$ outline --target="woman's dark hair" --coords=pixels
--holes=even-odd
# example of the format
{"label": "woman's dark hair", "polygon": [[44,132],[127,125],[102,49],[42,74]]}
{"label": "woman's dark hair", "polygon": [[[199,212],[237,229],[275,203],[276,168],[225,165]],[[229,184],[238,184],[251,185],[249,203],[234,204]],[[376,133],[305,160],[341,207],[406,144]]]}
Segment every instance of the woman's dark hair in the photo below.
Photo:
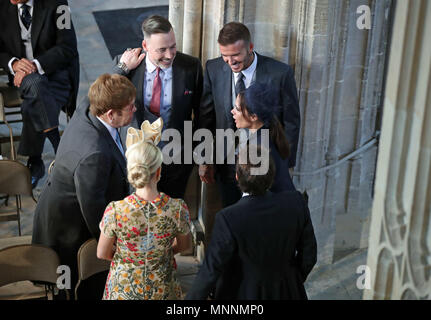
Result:
{"label": "woman's dark hair", "polygon": [[250,116],[254,115],[258,117],[260,121],[264,122],[264,127],[269,127],[270,137],[282,159],[287,159],[290,154],[290,147],[283,128],[280,122],[273,111],[277,106],[265,105],[256,100],[260,97],[264,98],[264,95],[253,95],[253,106],[257,106],[261,105],[261,108],[255,107],[253,111],[249,107],[250,103],[247,103],[247,98],[245,93],[248,89],[244,92],[239,93],[239,107],[244,117],[248,120],[250,120]]}
{"label": "woman's dark hair", "polygon": [[262,166],[262,162],[255,164],[251,162],[249,157],[251,148],[257,148],[253,152],[259,156],[261,156],[263,147],[259,145],[248,145],[250,146],[246,149],[239,150],[246,158],[245,164],[241,164],[238,160],[236,166],[236,171],[237,179],[240,190],[244,193],[248,193],[252,195],[261,195],[265,194],[268,189],[272,186],[276,170],[274,162],[268,150],[268,159],[263,158],[262,161],[268,161],[268,171],[264,174],[257,175],[252,174],[251,169],[254,168],[258,168]]}

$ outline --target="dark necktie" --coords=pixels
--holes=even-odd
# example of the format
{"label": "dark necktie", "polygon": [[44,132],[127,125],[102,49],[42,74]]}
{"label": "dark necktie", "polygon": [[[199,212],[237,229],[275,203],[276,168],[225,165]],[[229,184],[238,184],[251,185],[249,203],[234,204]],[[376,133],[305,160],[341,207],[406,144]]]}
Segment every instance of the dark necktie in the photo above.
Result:
{"label": "dark necktie", "polygon": [[152,113],[157,116],[160,116],[160,108],[161,94],[161,90],[162,84],[161,86],[160,72],[160,68],[157,68],[157,72],[153,84],[152,96],[149,108]]}
{"label": "dark necktie", "polygon": [[235,86],[235,97],[237,97],[239,93],[245,90],[245,85],[243,80],[244,76],[242,72],[240,72]]}
{"label": "dark necktie", "polygon": [[22,22],[26,29],[28,30],[31,24],[32,20],[32,18],[29,9],[30,8],[27,4],[23,4],[22,7],[22,13],[20,16]]}

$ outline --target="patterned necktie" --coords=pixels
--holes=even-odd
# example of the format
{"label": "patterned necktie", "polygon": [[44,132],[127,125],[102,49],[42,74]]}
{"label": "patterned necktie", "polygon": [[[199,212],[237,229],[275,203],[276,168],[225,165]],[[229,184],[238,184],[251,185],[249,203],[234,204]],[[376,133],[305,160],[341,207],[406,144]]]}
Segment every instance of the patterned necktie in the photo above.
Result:
{"label": "patterned necktie", "polygon": [[122,146],[121,139],[118,131],[116,128],[116,134],[115,141],[119,149],[124,156],[124,150]]}
{"label": "patterned necktie", "polygon": [[26,29],[28,30],[31,24],[32,20],[32,18],[29,9],[30,8],[27,4],[23,4],[22,7],[22,13],[20,16],[22,22]]}
{"label": "patterned necktie", "polygon": [[152,113],[157,116],[160,116],[160,111],[161,91],[161,87],[162,87],[161,83],[160,72],[160,68],[158,67],[156,71],[156,76],[153,82],[152,98],[151,99],[150,106],[149,108]]}
{"label": "patterned necktie", "polygon": [[239,93],[245,90],[245,85],[243,80],[244,76],[242,72],[240,72],[235,86],[235,97],[237,97]]}

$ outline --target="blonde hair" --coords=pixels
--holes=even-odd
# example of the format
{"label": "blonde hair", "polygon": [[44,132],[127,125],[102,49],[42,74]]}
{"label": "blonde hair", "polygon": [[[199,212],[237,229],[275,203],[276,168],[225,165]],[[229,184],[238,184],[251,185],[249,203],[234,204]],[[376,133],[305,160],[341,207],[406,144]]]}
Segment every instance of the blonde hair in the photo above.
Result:
{"label": "blonde hair", "polygon": [[149,183],[151,179],[154,175],[157,170],[161,165],[163,161],[163,156],[161,150],[156,146],[149,142],[141,141],[136,143],[129,147],[125,153],[127,160],[128,179],[131,185],[135,188],[142,188]]}

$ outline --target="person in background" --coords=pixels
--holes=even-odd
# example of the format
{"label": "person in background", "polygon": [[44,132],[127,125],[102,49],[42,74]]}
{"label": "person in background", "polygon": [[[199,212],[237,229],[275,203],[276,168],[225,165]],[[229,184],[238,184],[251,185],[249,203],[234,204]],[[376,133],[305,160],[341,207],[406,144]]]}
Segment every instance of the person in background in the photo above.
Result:
{"label": "person in background", "polygon": [[18,87],[22,100],[21,109],[23,124],[19,146],[18,154],[29,157],[27,163],[31,173],[31,181],[33,189],[37,186],[38,182],[45,174],[45,168],[42,158],[42,154],[46,137],[51,143],[56,154],[60,139],[58,127],[59,123],[59,113],[63,107],[70,117],[75,109],[79,80],[79,63],[76,34],[71,20],[69,27],[62,28],[58,27],[58,21],[64,21],[64,15],[70,19],[70,15],[68,11],[64,13],[57,9],[68,4],[66,0],[2,0],[0,4],[0,67],[7,71],[11,83]]}
{"label": "person in background", "polygon": [[[236,175],[239,186],[243,194],[241,199],[233,205],[225,208],[217,213],[211,241],[205,255],[204,261],[185,299],[206,299],[215,290],[214,297],[221,300],[250,299],[256,300],[269,299],[307,299],[304,283],[317,260],[317,246],[309,210],[301,194],[297,191],[287,191],[273,194],[269,190],[276,172],[273,160],[269,157],[268,171],[261,175],[253,175],[251,170],[262,164],[253,164],[248,158],[245,164],[237,164]],[[262,152],[261,146],[255,144],[256,152]],[[248,153],[242,156],[248,157]]]}
{"label": "person in background", "polygon": [[[97,251],[98,258],[112,261],[103,296],[104,300],[151,300],[182,299],[181,287],[176,277],[176,266],[174,254],[191,248],[190,218],[187,206],[182,199],[175,199],[157,190],[157,185],[163,173],[161,168],[163,159],[162,152],[156,145],[160,138],[161,126],[157,130],[146,121],[142,125],[143,131],[140,135],[134,128],[129,128],[128,132],[126,156],[129,182],[137,191],[122,200],[109,203],[100,224],[101,231]],[[137,139],[129,138],[131,134]]]}

